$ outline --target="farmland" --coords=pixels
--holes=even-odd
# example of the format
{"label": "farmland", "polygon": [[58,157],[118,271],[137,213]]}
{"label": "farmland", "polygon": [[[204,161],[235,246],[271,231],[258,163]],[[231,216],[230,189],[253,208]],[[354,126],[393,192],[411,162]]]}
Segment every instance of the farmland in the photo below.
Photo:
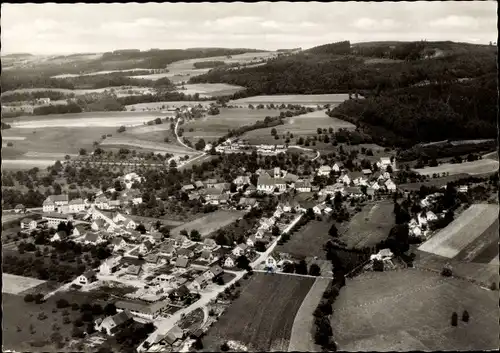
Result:
{"label": "farmland", "polygon": [[131,96],[136,95],[141,95],[147,93],[154,93],[154,89],[148,87],[130,86],[120,86],[118,87],[108,87],[96,89],[78,89],[70,90],[72,89],[52,88],[29,88],[19,89],[5,92],[1,95],[9,95],[15,93],[27,93],[43,91],[49,91],[47,90],[58,92],[69,95],[74,94],[75,96],[79,96],[91,93],[113,92],[119,97]]}
{"label": "farmland", "polygon": [[320,259],[325,259],[326,254],[323,248],[324,244],[331,238],[328,232],[333,222],[321,221],[313,220],[295,233],[291,234],[290,239],[284,245],[277,245],[276,250],[280,252],[288,253],[294,257],[301,258],[309,256],[316,256]]}
{"label": "farmland", "polygon": [[[331,127],[335,130],[342,128],[345,129],[355,129],[354,125],[348,122],[335,118],[328,117],[325,112],[320,110],[297,116],[283,119],[284,125],[279,125],[274,127],[280,137],[285,134],[290,133],[295,134],[294,138],[303,137],[317,134],[317,128],[327,129]],[[247,140],[252,144],[268,143],[275,144],[283,144],[284,140],[276,140],[271,134],[272,128],[265,128],[263,129],[253,130],[246,133],[241,137]]]}
{"label": "farmland", "polygon": [[266,105],[271,103],[276,104],[299,104],[299,105],[316,107],[318,105],[324,105],[329,104],[333,106],[337,105],[348,99],[348,94],[319,94],[317,95],[263,95],[238,99],[230,101],[233,104],[262,104]]}
{"label": "farmland", "polygon": [[100,71],[84,74],[62,74],[54,76],[51,77],[53,78],[68,78],[84,76],[102,75],[107,74],[119,72],[140,71],[147,70],[149,69],[139,68],[133,68],[135,69],[121,70],[112,70]]}
{"label": "farmland", "polygon": [[215,103],[215,101],[164,101],[161,102],[140,103],[126,106],[127,111],[145,111],[156,110],[161,111],[170,108],[177,108],[185,105],[191,107],[201,105],[206,107],[210,105],[211,103]]}
{"label": "farmland", "polygon": [[273,275],[262,273],[255,273],[240,295],[207,333],[203,340],[206,351],[219,351],[222,343],[228,340],[236,341],[246,346],[249,351],[287,351],[289,341],[296,314],[315,280],[314,278],[285,275]]}
{"label": "farmland", "polygon": [[475,175],[489,173],[497,172],[499,168],[499,162],[495,160],[491,159],[483,159],[471,162],[456,163],[458,164],[444,163],[435,167],[427,167],[419,169],[414,169],[414,171],[420,174],[425,175],[448,173],[451,175],[456,174],[466,173],[471,175]]}
{"label": "farmland", "polygon": [[[216,139],[226,134],[229,129],[236,129],[244,125],[250,125],[259,120],[263,121],[266,116],[275,116],[279,115],[279,111],[270,109],[256,109],[254,110],[246,108],[220,108],[220,114],[214,116],[208,115],[203,118],[185,123],[182,127],[184,128],[184,132],[183,136],[187,138],[196,140],[200,138],[209,139]],[[189,130],[193,128],[193,132]]]}
{"label": "farmland", "polygon": [[373,246],[380,241],[385,239],[389,235],[390,229],[395,225],[395,219],[393,213],[393,204],[389,201],[384,201],[378,203],[370,204],[363,207],[362,211],[356,214],[350,221],[346,231],[341,237],[340,239],[346,243],[348,247],[353,247],[360,248]]}
{"label": "farmland", "polygon": [[313,313],[320,301],[324,292],[329,284],[330,280],[325,278],[317,278],[310,290],[304,299],[295,317],[291,333],[290,342],[288,349],[289,352],[294,351],[310,352],[317,351],[318,347],[314,343],[313,332],[314,334],[314,318]]}
{"label": "farmland", "polygon": [[176,89],[180,92],[186,94],[193,95],[197,93],[202,97],[214,97],[232,95],[235,93],[245,89],[244,87],[232,85],[221,83],[208,83],[206,84],[188,84],[184,85],[184,89]]}
{"label": "farmland", "polygon": [[241,211],[228,211],[220,210],[196,219],[188,223],[186,223],[171,230],[171,235],[174,236],[179,235],[182,230],[186,230],[189,234],[193,230],[199,231],[202,237],[206,237],[213,232],[230,224],[234,222],[238,219],[242,217],[245,212]]}
{"label": "farmland", "polygon": [[[434,273],[413,269],[398,271],[365,273],[354,279],[347,282],[333,306],[334,312],[331,319],[334,337],[340,350],[352,351],[367,350],[381,351],[436,350],[489,350],[498,348],[498,293],[484,290],[477,286],[466,281],[452,278],[446,278]],[[463,310],[467,310],[471,318],[468,323],[459,321],[457,328],[450,325],[451,315],[455,310],[460,316]]]}
{"label": "farmland", "polygon": [[189,150],[184,147],[174,144],[161,143],[144,139],[144,140],[126,136],[122,137],[121,136],[115,137],[114,136],[102,141],[101,146],[124,146],[130,148],[139,148],[148,150],[153,151],[157,153],[170,153],[184,156],[185,155],[192,155],[199,153],[192,150]]}
{"label": "farmland", "polygon": [[45,281],[34,278],[27,277],[14,275],[12,274],[2,273],[2,293],[18,294],[32,288],[44,283]]}
{"label": "farmland", "polygon": [[[485,204],[475,204],[470,207],[444,229],[420,246],[419,250],[450,258],[454,258],[464,250],[484,233],[488,233],[490,226],[494,228],[495,221],[498,221],[498,206]],[[488,234],[483,242],[486,246],[491,245],[486,240],[490,241]],[[462,255],[465,258],[475,255]],[[478,252],[474,247],[470,251]]]}

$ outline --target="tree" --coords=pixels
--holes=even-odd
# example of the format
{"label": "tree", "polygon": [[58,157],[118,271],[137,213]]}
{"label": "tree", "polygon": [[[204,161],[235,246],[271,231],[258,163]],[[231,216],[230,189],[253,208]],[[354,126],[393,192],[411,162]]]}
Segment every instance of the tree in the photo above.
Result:
{"label": "tree", "polygon": [[83,156],[87,155],[87,151],[83,148],[82,147],[79,151],[79,153],[82,157]]}
{"label": "tree", "polygon": [[294,273],[295,271],[295,265],[293,263],[289,262],[285,262],[283,266],[282,272],[283,271],[285,273]]}
{"label": "tree", "polygon": [[442,270],[441,273],[441,275],[447,277],[451,277],[452,275],[452,270],[451,266],[447,265],[445,265]]}
{"label": "tree", "polygon": [[191,229],[190,235],[190,239],[193,241],[197,242],[201,240],[201,235],[198,230],[193,229],[192,231]]}
{"label": "tree", "polygon": [[206,144],[206,143],[203,138],[199,139],[197,143],[195,145],[195,149],[198,150],[203,150],[205,148]]}
{"label": "tree", "polygon": [[116,314],[117,312],[116,307],[113,303],[109,303],[104,307],[103,311],[106,316],[111,316]]}
{"label": "tree", "polygon": [[136,231],[138,231],[142,234],[145,234],[146,233],[146,229],[144,225],[141,222],[138,226],[137,224]]}
{"label": "tree", "polygon": [[331,228],[329,230],[329,235],[333,237],[337,237],[338,235],[338,230],[335,224],[332,224]]}
{"label": "tree", "polygon": [[118,133],[122,133],[122,132],[126,131],[126,127],[124,126],[120,126],[117,130]]}
{"label": "tree", "polygon": [[309,275],[314,276],[319,276],[321,275],[321,271],[320,267],[316,264],[311,264],[310,268],[309,269]]}
{"label": "tree", "polygon": [[244,255],[240,255],[236,260],[236,263],[237,267],[241,269],[247,270],[252,267],[250,267],[250,262],[248,258]]}
{"label": "tree", "polygon": [[322,129],[321,128],[317,128],[317,133],[319,136],[322,132]]}
{"label": "tree", "polygon": [[384,266],[383,261],[378,259],[374,259],[373,262],[373,269],[374,271],[383,272],[384,268]]}
{"label": "tree", "polygon": [[469,320],[469,314],[467,310],[464,310],[464,311],[462,315],[462,321],[464,322],[468,322]]}
{"label": "tree", "polygon": [[272,235],[275,236],[279,236],[280,232],[279,227],[275,225],[275,226],[272,227]]}
{"label": "tree", "polygon": [[453,326],[457,326],[458,324],[458,316],[456,312],[453,312],[451,320],[451,325]]}
{"label": "tree", "polygon": [[295,272],[298,274],[307,274],[307,265],[305,261],[306,260],[302,260],[297,264],[295,266]]}
{"label": "tree", "polygon": [[192,347],[197,350],[202,350],[204,346],[203,345],[202,340],[199,338],[197,338],[193,343]]}
{"label": "tree", "polygon": [[229,350],[229,344],[228,346],[227,342],[225,342],[221,345],[220,349],[222,349],[220,350],[224,352]]}
{"label": "tree", "polygon": [[57,299],[56,306],[58,308],[65,308],[69,306],[70,305],[68,301],[62,298],[58,300]]}
{"label": "tree", "polygon": [[271,131],[271,135],[273,136],[277,136],[277,132],[276,128],[272,128]]}
{"label": "tree", "polygon": [[33,302],[34,300],[34,296],[31,294],[26,294],[24,297],[24,301],[27,302]]}

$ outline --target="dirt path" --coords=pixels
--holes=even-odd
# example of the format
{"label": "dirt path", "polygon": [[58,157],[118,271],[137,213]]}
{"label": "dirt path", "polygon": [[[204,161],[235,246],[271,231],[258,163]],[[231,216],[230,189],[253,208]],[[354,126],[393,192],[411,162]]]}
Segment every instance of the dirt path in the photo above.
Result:
{"label": "dirt path", "polygon": [[314,339],[312,334],[313,330],[314,318],[313,313],[320,301],[324,292],[329,284],[330,279],[324,278],[317,278],[307,295],[304,299],[295,317],[292,329],[289,346],[288,347],[288,352],[296,351],[309,352],[313,352],[320,351],[314,343]]}

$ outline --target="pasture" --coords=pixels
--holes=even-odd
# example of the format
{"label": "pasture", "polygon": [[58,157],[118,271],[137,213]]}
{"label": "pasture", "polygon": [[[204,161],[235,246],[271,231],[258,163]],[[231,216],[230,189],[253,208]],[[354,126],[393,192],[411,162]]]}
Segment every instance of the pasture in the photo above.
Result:
{"label": "pasture", "polygon": [[178,88],[177,91],[185,94],[192,95],[197,93],[202,97],[215,97],[231,95],[235,93],[245,89],[244,87],[222,83],[205,83],[201,84],[188,84],[184,85],[184,89]]}
{"label": "pasture", "polygon": [[[455,258],[458,254],[462,260],[472,260],[475,255],[479,255],[477,246],[481,244],[487,247],[491,241],[488,230],[492,227],[495,228],[494,224],[498,221],[498,215],[499,209],[497,205],[481,204],[474,204],[467,209],[457,218],[450,223],[450,224],[420,246],[419,250],[448,258]],[[479,238],[486,232],[485,238],[480,238],[480,243],[475,246],[469,247]],[[467,252],[464,255],[463,251]]]}
{"label": "pasture", "polygon": [[331,236],[327,233],[334,222],[328,221],[322,221],[312,220],[295,233],[290,233],[290,239],[285,244],[276,246],[276,251],[287,253],[296,258],[304,258],[310,256],[316,256],[320,259],[326,259],[326,254],[323,248],[327,241],[331,239]]}
{"label": "pasture", "polygon": [[416,172],[423,175],[429,175],[447,173],[451,175],[456,174],[466,173],[470,175],[474,175],[497,172],[499,168],[499,161],[492,159],[482,159],[476,161],[470,162],[466,162],[454,164],[448,163],[444,163],[435,167],[428,167],[417,169],[412,169]]}
{"label": "pasture", "polygon": [[231,211],[219,210],[201,217],[177,227],[171,230],[171,236],[175,236],[179,235],[182,230],[186,230],[189,234],[193,230],[199,231],[202,237],[206,237],[213,232],[230,224],[234,222],[238,219],[242,217],[245,213],[244,211]]}
{"label": "pasture", "polygon": [[141,68],[133,68],[135,69],[121,70],[115,70],[99,71],[90,73],[82,74],[62,74],[50,77],[53,78],[68,78],[84,76],[88,76],[101,75],[108,74],[116,72],[120,72],[139,71],[147,70],[149,69]]}
{"label": "pasture", "polygon": [[[467,281],[451,278],[443,277],[435,273],[410,268],[402,271],[376,272],[364,273],[349,281],[342,289],[333,306],[334,311],[331,318],[333,334],[340,351],[405,351],[418,350],[429,351],[438,350],[442,351],[463,350],[492,350],[498,348],[498,292],[485,290]],[[451,327],[451,316],[454,311],[461,315],[464,309],[470,313],[470,320],[467,324],[459,320],[457,327]]]}
{"label": "pasture", "polygon": [[355,129],[354,125],[348,122],[336,118],[332,118],[326,115],[325,111],[320,110],[309,113],[293,117],[283,119],[284,124],[272,127],[276,129],[279,139],[275,139],[271,134],[272,128],[267,128],[249,131],[242,136],[243,139],[247,139],[251,144],[259,144],[263,143],[278,144],[284,144],[285,142],[282,138],[283,135],[287,135],[289,132],[295,136],[291,140],[291,144],[295,144],[296,140],[300,137],[305,137],[315,135],[317,135],[317,128],[328,129],[332,127],[335,131],[341,128],[346,129]]}
{"label": "pasture", "polygon": [[2,293],[14,294],[18,294],[32,288],[44,283],[46,281],[28,277],[14,275],[12,274],[2,273]]}
{"label": "pasture", "polygon": [[306,106],[311,106],[315,107],[318,105],[322,106],[328,104],[335,106],[343,102],[349,98],[349,94],[322,94],[302,95],[263,95],[243,98],[230,101],[230,104],[250,104],[255,105],[262,104],[266,105],[271,103],[280,105],[283,104],[296,104]]}
{"label": "pasture", "polygon": [[326,278],[317,278],[304,299],[295,317],[291,332],[289,347],[287,351],[290,352],[296,351],[303,352],[311,352],[318,351],[318,348],[314,342],[314,336],[315,330],[313,313],[320,301],[324,292],[328,286],[331,280]]}
{"label": "pasture", "polygon": [[[196,142],[200,138],[206,139],[205,141],[218,139],[218,138],[227,134],[229,129],[236,129],[245,125],[252,125],[258,120],[263,121],[267,115],[272,117],[279,115],[279,110],[265,109],[231,108],[220,108],[220,114],[216,115],[207,115],[200,119],[190,121],[182,125],[184,132],[183,136]],[[193,128],[193,132],[189,130]]]}
{"label": "pasture", "polygon": [[74,94],[75,96],[79,96],[91,93],[98,93],[111,92],[115,93],[117,97],[121,97],[146,94],[147,93],[153,93],[156,91],[152,88],[147,87],[131,86],[118,86],[116,87],[108,87],[96,89],[78,89],[70,90],[72,89],[52,88],[27,88],[8,91],[1,94],[4,95],[9,95],[15,93],[24,93],[44,91],[49,91],[47,90],[58,92],[69,95]]}
{"label": "pasture", "polygon": [[147,136],[143,137],[146,139],[140,139],[133,136],[128,136],[114,136],[106,139],[101,142],[100,146],[117,146],[131,148],[138,148],[156,152],[157,153],[168,153],[185,156],[186,155],[191,155],[198,154],[199,152],[187,149],[185,147],[174,144],[161,143],[147,139]]}
{"label": "pasture", "polygon": [[348,247],[353,247],[357,248],[370,247],[375,245],[380,241],[386,239],[391,229],[395,224],[395,218],[393,214],[393,203],[390,201],[384,201],[367,205],[363,207],[362,211],[353,216],[345,232],[340,238],[340,240],[344,241]]}
{"label": "pasture", "polygon": [[220,351],[221,344],[226,341],[232,340],[244,345],[251,351],[260,351],[264,352],[277,351],[287,351],[292,328],[296,314],[315,280],[314,278],[286,275],[259,273],[255,272],[239,297],[231,304],[227,310],[209,330],[202,340],[206,351]]}
{"label": "pasture", "polygon": [[161,112],[162,111],[171,108],[179,108],[183,106],[193,107],[196,106],[201,105],[207,108],[211,103],[215,103],[215,101],[161,101],[163,102],[140,103],[126,106],[127,111],[152,111],[156,110]]}

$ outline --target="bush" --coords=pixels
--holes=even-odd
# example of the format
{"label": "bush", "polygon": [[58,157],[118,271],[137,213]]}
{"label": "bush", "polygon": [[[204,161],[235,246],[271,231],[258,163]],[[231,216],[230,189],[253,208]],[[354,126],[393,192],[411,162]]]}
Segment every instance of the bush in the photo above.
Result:
{"label": "bush", "polygon": [[31,294],[26,294],[24,297],[24,301],[27,302],[33,302],[34,300],[34,296]]}
{"label": "bush", "polygon": [[56,306],[58,308],[65,308],[69,306],[70,305],[68,301],[64,299],[59,299],[58,301],[57,299]]}
{"label": "bush", "polygon": [[221,345],[220,349],[222,349],[220,350],[224,352],[229,350],[229,346],[228,346],[227,342],[225,342]]}
{"label": "bush", "polygon": [[442,269],[441,274],[443,276],[447,277],[451,277],[452,275],[452,270],[450,268],[446,267]]}
{"label": "bush", "polygon": [[469,313],[465,310],[463,313],[462,317],[462,321],[467,322],[468,322],[470,317],[469,318]]}
{"label": "bush", "polygon": [[451,325],[453,326],[457,326],[458,322],[458,316],[456,312],[455,311],[452,315],[451,321]]}
{"label": "bush", "polygon": [[73,303],[72,305],[71,303],[71,307],[73,311],[79,310],[79,305],[77,303]]}
{"label": "bush", "polygon": [[40,312],[42,313],[39,313],[38,318],[37,316],[38,320],[44,320],[48,317],[47,316],[44,312]]}
{"label": "bush", "polygon": [[492,290],[496,290],[497,288],[497,284],[496,282],[492,282],[490,286],[491,291]]}
{"label": "bush", "polygon": [[74,325],[75,327],[79,327],[83,326],[84,323],[83,323],[82,319],[77,319],[74,321]]}

